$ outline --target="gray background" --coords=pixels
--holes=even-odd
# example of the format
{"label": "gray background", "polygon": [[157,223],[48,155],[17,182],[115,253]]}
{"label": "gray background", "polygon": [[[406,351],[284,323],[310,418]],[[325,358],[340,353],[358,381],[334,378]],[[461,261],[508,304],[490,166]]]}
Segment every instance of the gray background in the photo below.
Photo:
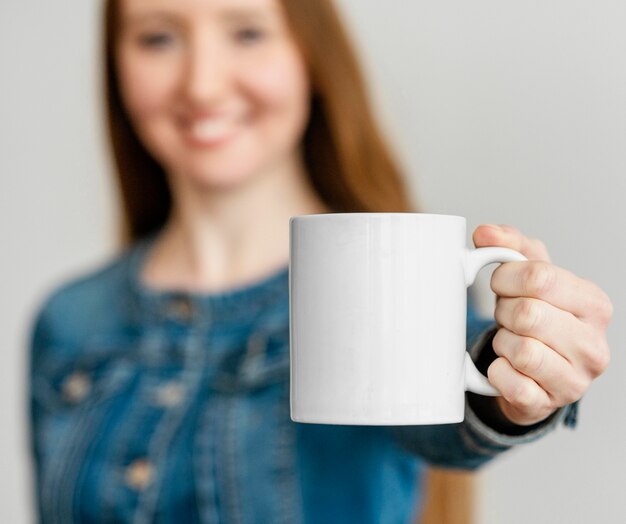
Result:
{"label": "gray background", "polygon": [[[487,524],[625,522],[626,505],[623,493],[626,461],[623,388],[626,296],[623,199],[626,195],[626,4],[621,0],[495,1],[419,1],[341,0],[357,39],[381,117],[408,170],[424,211],[466,215],[470,231],[481,222],[509,223],[546,242],[554,262],[600,284],[613,299],[616,314],[609,333],[613,354],[612,365],[584,397],[577,431],[561,429],[541,442],[511,451],[483,470],[480,521]],[[24,392],[27,336],[32,309],[54,284],[113,255],[117,213],[103,131],[99,78],[99,2],[3,0],[0,9],[0,232],[2,243],[0,282],[0,370],[0,405],[3,421],[0,437],[0,522],[26,522],[31,515]],[[486,273],[477,284],[484,312],[494,308]]]}

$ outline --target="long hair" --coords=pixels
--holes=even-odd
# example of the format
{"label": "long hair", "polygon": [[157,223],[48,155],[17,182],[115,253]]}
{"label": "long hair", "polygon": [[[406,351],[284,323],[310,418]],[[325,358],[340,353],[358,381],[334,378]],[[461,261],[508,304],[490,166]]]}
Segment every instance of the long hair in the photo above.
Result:
{"label": "long hair", "polygon": [[[298,43],[307,65],[311,80],[310,118],[302,139],[302,148],[306,172],[314,189],[325,204],[335,212],[416,212],[400,169],[375,119],[363,75],[348,35],[331,0],[282,0],[291,30]],[[160,229],[168,218],[172,204],[172,198],[164,170],[144,146],[134,130],[122,102],[115,62],[115,43],[119,26],[119,0],[105,0],[104,7],[104,88],[108,131],[122,204],[122,242],[130,243]],[[472,477],[456,476],[443,472],[431,472],[428,478],[423,523],[464,524],[471,522]]]}

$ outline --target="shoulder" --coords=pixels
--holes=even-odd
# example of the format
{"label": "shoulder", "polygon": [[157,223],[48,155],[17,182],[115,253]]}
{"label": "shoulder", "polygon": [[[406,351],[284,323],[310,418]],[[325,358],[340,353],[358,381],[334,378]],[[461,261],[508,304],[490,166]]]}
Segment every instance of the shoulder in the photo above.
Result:
{"label": "shoulder", "polygon": [[127,299],[130,271],[130,261],[133,247],[115,256],[92,269],[56,285],[40,302],[33,317],[31,332],[31,343],[34,348],[49,346],[62,346],[68,349],[80,345],[87,335],[103,330],[110,331],[122,323],[120,303],[124,303]]}

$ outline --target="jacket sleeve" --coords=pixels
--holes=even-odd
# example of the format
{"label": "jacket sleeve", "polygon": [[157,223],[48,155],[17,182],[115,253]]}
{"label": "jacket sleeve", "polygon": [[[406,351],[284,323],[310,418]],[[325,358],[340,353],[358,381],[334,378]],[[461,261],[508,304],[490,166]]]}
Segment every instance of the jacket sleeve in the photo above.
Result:
{"label": "jacket sleeve", "polygon": [[[504,430],[493,425],[479,417],[473,408],[472,393],[466,393],[465,410],[465,419],[462,423],[418,426],[390,426],[389,430],[400,446],[412,453],[418,455],[431,464],[438,467],[461,469],[476,469],[496,456],[516,445],[535,441],[552,431],[562,423],[571,428],[576,426],[577,402],[561,408],[546,420],[531,426],[516,426],[512,424]],[[478,366],[483,372],[495,357],[491,342],[498,328],[493,320],[478,317],[470,301],[468,305],[467,326],[467,347],[474,361],[482,361]]]}
{"label": "jacket sleeve", "polygon": [[41,439],[42,433],[42,420],[45,416],[47,408],[45,400],[48,380],[44,377],[45,348],[50,344],[51,330],[47,304],[42,306],[36,314],[32,323],[29,341],[28,398],[29,416],[29,437],[31,464],[33,471],[34,491],[36,498],[36,502],[38,510],[37,515],[42,519],[41,504],[40,473],[40,466],[42,459]]}

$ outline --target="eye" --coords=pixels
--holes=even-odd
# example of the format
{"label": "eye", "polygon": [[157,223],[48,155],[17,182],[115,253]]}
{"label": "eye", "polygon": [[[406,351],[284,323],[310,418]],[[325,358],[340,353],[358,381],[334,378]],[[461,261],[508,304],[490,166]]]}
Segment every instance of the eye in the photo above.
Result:
{"label": "eye", "polygon": [[172,35],[165,33],[150,33],[139,36],[139,42],[142,47],[153,48],[160,48],[165,47],[173,41]]}
{"label": "eye", "polygon": [[248,27],[237,30],[235,36],[236,40],[244,44],[249,44],[257,42],[261,40],[265,37],[265,33],[262,29],[253,27]]}

